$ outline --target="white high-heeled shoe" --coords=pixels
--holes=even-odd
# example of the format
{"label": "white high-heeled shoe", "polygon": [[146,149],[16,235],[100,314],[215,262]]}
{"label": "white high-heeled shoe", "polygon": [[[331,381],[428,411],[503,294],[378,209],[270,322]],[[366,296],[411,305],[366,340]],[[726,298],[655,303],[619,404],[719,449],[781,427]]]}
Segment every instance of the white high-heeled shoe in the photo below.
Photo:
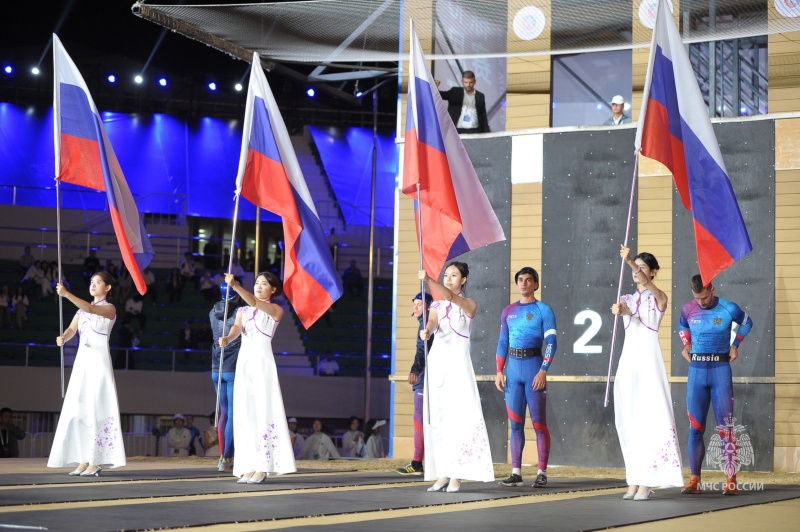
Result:
{"label": "white high-heeled shoe", "polygon": [[456,493],[460,491],[461,484],[459,480],[457,479],[451,479],[447,486],[446,491],[448,493]]}
{"label": "white high-heeled shoe", "polygon": [[103,469],[99,466],[89,466],[86,470],[81,473],[80,472],[80,476],[92,476],[99,477],[102,470]]}
{"label": "white high-heeled shoe", "polygon": [[241,476],[237,481],[237,483],[247,484],[249,481],[253,476],[255,472],[251,472]]}
{"label": "white high-heeled shoe", "polygon": [[79,464],[77,468],[69,473],[67,474],[70,476],[78,476],[82,474],[88,467],[89,466],[88,462],[83,464]]}

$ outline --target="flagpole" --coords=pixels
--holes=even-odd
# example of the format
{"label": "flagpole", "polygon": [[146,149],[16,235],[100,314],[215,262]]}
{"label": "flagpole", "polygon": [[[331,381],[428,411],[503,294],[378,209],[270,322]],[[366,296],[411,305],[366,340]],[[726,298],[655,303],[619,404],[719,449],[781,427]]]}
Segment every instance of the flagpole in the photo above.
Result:
{"label": "flagpole", "polygon": [[[420,258],[420,269],[424,269],[423,234],[422,221],[421,214],[422,204],[420,200],[421,187],[419,182],[416,183],[417,199],[417,223],[418,243]],[[426,330],[428,317],[426,311],[425,284],[423,280],[420,280],[420,291],[422,299],[422,320],[423,330]],[[425,385],[427,388],[427,383],[429,379],[428,370],[428,341],[426,338],[423,342],[425,365]],[[430,400],[426,401],[428,408],[428,420],[430,423]]]}
{"label": "flagpole", "polygon": [[[221,383],[222,379],[224,356],[225,347],[221,345],[218,377],[217,384],[217,395],[215,413],[214,428],[218,427],[220,404]],[[231,271],[233,258],[235,251],[235,238],[238,215],[239,200],[240,196],[237,191],[235,198],[235,205],[232,229],[231,244],[229,258],[229,263],[227,271],[229,274]],[[225,303],[223,315],[221,338],[226,336],[226,328],[228,316],[229,296],[231,288],[230,283],[226,283]]]}
{"label": "flagpole", "polygon": [[[639,149],[637,149],[635,153],[634,167],[630,195],[626,229],[624,243],[627,248],[630,234],[632,212],[638,175]],[[604,403],[604,408],[608,406],[610,385],[617,331],[619,314],[615,314],[614,320],[607,378]],[[624,257],[621,262],[617,295],[615,303],[618,303],[621,297],[622,285],[624,274],[624,270],[626,262]]]}
{"label": "flagpole", "polygon": [[[62,267],[61,221],[60,198],[60,181],[56,178],[56,192],[57,200],[56,204],[57,210],[57,248],[58,270],[58,282],[63,284]],[[62,400],[65,396],[65,371],[64,348],[63,335],[64,331],[63,314],[63,298],[58,296],[59,306],[59,335],[62,336],[62,343],[60,347],[60,372],[61,390]]]}

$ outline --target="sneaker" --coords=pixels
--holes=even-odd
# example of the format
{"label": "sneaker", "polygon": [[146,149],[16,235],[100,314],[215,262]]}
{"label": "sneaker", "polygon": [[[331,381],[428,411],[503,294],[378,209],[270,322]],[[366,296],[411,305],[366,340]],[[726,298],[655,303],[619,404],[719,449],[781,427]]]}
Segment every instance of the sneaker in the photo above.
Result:
{"label": "sneaker", "polygon": [[727,477],[723,490],[723,495],[738,495],[738,487],[735,474],[733,477]]}
{"label": "sneaker", "polygon": [[225,472],[225,462],[224,458],[220,458],[218,462],[218,472]]}
{"label": "sneaker", "polygon": [[499,483],[503,486],[512,487],[520,486],[524,485],[523,479],[522,479],[521,475],[515,474],[512,473],[509,477]]}
{"label": "sneaker", "polygon": [[422,466],[415,466],[413,462],[406,466],[395,470],[398,474],[405,475],[421,475],[425,472]]}
{"label": "sneaker", "polygon": [[532,483],[532,487],[543,487],[547,485],[547,476],[543,473],[539,474],[538,474],[533,484]]}
{"label": "sneaker", "polygon": [[681,494],[700,494],[702,491],[700,483],[700,478],[697,476],[691,476],[689,483],[681,490]]}

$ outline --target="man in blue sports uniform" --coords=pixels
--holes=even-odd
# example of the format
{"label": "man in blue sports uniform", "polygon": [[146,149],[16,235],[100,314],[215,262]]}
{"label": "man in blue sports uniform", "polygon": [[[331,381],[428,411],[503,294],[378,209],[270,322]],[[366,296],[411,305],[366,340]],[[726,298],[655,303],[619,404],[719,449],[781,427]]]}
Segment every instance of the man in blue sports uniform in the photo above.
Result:
{"label": "man in blue sports uniform", "polygon": [[[734,401],[732,377],[730,365],[738,356],[738,346],[751,330],[753,323],[751,319],[737,304],[716,296],[713,285],[704,286],[700,275],[695,275],[690,282],[694,300],[683,307],[679,323],[679,334],[684,347],[681,355],[690,362],[687,387],[687,411],[690,423],[688,448],[691,474],[690,482],[681,490],[686,494],[701,494],[701,466],[706,451],[703,438],[709,405],[713,405],[716,427],[721,439],[722,455],[725,461],[726,481],[722,495],[734,495],[738,493],[736,478],[737,462],[737,445],[733,427],[733,409]],[[732,342],[731,333],[734,322],[740,326]]]}
{"label": "man in blue sports uniform", "polygon": [[539,285],[539,276],[535,269],[526,266],[514,275],[521,299],[505,308],[501,317],[501,326],[496,358],[497,364],[496,387],[505,393],[506,405],[511,427],[511,442],[512,474],[500,484],[504,486],[523,486],[521,471],[522,452],[525,442],[524,428],[525,408],[527,404],[536,434],[539,465],[534,487],[544,487],[547,483],[546,471],[550,448],[550,435],[546,421],[546,374],[557,348],[556,320],[551,308],[534,297]]}

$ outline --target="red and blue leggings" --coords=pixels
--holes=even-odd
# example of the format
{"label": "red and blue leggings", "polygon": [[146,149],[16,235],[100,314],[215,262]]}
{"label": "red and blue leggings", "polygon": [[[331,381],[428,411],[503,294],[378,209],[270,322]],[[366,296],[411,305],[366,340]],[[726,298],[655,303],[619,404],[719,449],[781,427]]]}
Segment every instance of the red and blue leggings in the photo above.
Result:
{"label": "red and blue leggings", "polygon": [[522,453],[525,443],[524,426],[526,403],[528,408],[536,434],[539,465],[539,469],[546,470],[548,461],[550,449],[550,435],[546,420],[546,390],[533,391],[533,379],[542,367],[542,356],[535,357],[523,358],[509,357],[506,370],[506,384],[505,395],[507,410],[511,426],[511,436],[510,440],[512,468],[521,468]]}
{"label": "red and blue leggings", "polygon": [[702,463],[705,455],[704,435],[709,406],[713,406],[716,428],[722,441],[721,455],[724,461],[727,476],[731,477],[736,474],[737,444],[733,427],[733,413],[734,399],[731,369],[729,362],[692,362],[689,367],[687,389],[687,409],[690,425],[688,446],[690,467],[692,476],[700,476]]}

